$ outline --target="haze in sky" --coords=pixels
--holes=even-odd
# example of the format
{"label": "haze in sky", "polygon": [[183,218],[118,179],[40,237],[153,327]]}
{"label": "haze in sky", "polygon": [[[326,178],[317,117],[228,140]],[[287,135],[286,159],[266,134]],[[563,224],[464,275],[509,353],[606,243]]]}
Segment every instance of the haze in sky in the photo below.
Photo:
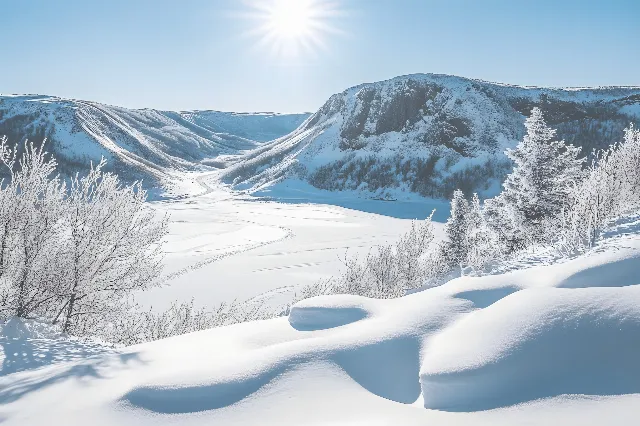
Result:
{"label": "haze in sky", "polygon": [[38,93],[96,101],[128,107],[144,107],[173,110],[202,109],[293,112],[314,111],[331,95],[354,85],[412,73],[440,73],[522,85],[565,86],[640,85],[640,24],[640,1],[630,0],[536,0],[281,0],[112,0],[103,2],[78,0],[0,0],[1,55],[0,93]]}

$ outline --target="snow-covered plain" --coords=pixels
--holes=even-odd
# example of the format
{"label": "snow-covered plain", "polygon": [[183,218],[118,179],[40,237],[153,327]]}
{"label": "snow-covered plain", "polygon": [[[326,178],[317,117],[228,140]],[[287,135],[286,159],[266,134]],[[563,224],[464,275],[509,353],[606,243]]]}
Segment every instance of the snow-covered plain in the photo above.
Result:
{"label": "snow-covered plain", "polygon": [[[216,185],[216,173],[201,174],[196,181],[200,186],[200,195],[179,200],[153,203],[157,208],[170,214],[170,234],[166,243],[165,275],[161,280],[162,286],[138,294],[138,301],[146,306],[164,309],[173,301],[188,302],[193,298],[196,306],[213,306],[234,300],[261,299],[275,307],[289,301],[300,287],[339,273],[345,253],[365,253],[373,246],[393,242],[412,225],[407,218],[407,211],[413,212],[413,218],[425,219],[434,207],[438,209],[439,217],[446,218],[448,206],[444,202],[422,200],[411,203],[393,203],[377,200],[352,199],[347,203],[335,194],[326,204],[313,204],[307,198],[289,198],[287,203],[269,201],[259,198],[242,196]],[[369,213],[365,210],[387,213],[386,215]],[[339,204],[345,204],[352,208],[344,208]]]}
{"label": "snow-covered plain", "polygon": [[[352,296],[324,296],[298,302],[287,317],[223,327],[116,350],[50,339],[37,333],[29,324],[11,324],[1,332],[5,355],[0,381],[0,420],[6,425],[159,425],[303,425],[513,425],[517,424],[632,425],[640,413],[640,285],[640,243],[638,218],[629,218],[618,226],[598,248],[580,257],[545,263],[539,260],[499,275],[457,278],[442,286],[392,300],[375,300]],[[339,265],[337,257],[346,247],[363,249],[398,236],[411,222],[334,206],[252,201],[215,189],[205,175],[200,196],[155,205],[172,213],[172,229],[167,246],[167,273],[175,275],[162,287],[138,298],[155,306],[179,298],[207,305],[234,297],[243,298],[292,292],[295,286],[335,272]],[[10,362],[20,357],[33,360],[25,372]]]}

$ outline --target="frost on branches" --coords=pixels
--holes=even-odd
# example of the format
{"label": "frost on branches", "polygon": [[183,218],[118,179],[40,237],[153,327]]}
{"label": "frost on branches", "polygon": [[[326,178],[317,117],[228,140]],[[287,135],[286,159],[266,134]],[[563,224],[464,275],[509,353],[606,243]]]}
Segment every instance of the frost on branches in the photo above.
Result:
{"label": "frost on branches", "polygon": [[60,325],[62,331],[81,336],[96,334],[109,325],[113,319],[125,313],[131,291],[148,288],[161,271],[161,241],[167,231],[167,218],[157,219],[154,212],[145,204],[146,194],[139,183],[122,186],[117,176],[103,171],[104,160],[92,167],[85,176],[76,175],[68,183],[55,174],[56,166],[55,159],[48,157],[43,150],[27,142],[22,158],[16,162],[16,149],[9,148],[5,137],[0,142],[0,160],[11,176],[0,186],[0,316],[5,317],[39,318]]}
{"label": "frost on branches", "polygon": [[546,225],[548,220],[559,217],[562,210],[568,206],[567,202],[576,184],[582,180],[585,159],[580,157],[580,148],[555,139],[555,131],[547,126],[539,108],[534,108],[525,123],[527,133],[515,149],[506,151],[506,155],[515,162],[514,169],[507,177],[503,185],[504,190],[501,195],[519,217],[520,223],[514,225],[523,228],[534,242],[540,241],[545,235],[540,229]]}
{"label": "frost on branches", "polygon": [[609,222],[624,214],[631,212],[640,208],[640,131],[632,126],[625,130],[623,142],[614,144],[608,149],[595,153],[593,159],[586,172],[586,178],[575,186],[571,206],[565,213],[563,219],[564,240],[571,247],[591,247],[595,245],[601,233]]}
{"label": "frost on branches", "polygon": [[432,220],[433,213],[424,221],[413,221],[411,229],[394,244],[390,244],[374,247],[363,259],[356,255],[346,254],[342,260],[343,268],[341,275],[327,280],[322,280],[303,288],[300,293],[296,295],[293,302],[311,297],[326,294],[351,294],[382,299],[401,297],[408,291],[422,287],[428,279],[434,275],[435,271],[441,269],[435,260],[433,248],[434,232]]}

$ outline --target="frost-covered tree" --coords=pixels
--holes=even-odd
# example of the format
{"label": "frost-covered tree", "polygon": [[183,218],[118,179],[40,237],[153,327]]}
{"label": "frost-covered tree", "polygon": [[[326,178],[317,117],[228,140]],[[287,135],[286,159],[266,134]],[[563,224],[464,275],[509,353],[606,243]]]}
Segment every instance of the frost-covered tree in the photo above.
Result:
{"label": "frost-covered tree", "polygon": [[446,240],[442,246],[443,254],[446,260],[452,267],[462,265],[466,260],[469,249],[467,238],[468,221],[470,209],[469,204],[461,190],[455,190],[451,202],[450,215],[445,225]]}
{"label": "frost-covered tree", "polygon": [[8,146],[6,138],[1,138],[0,143],[0,159],[10,174],[10,180],[0,188],[0,278],[6,301],[2,310],[8,315],[23,317],[30,317],[36,312],[42,313],[52,306],[57,298],[57,286],[65,272],[60,256],[62,245],[59,236],[62,232],[61,220],[64,210],[65,184],[54,174],[56,167],[55,159],[47,158],[42,146],[38,149],[31,143],[26,143],[22,158],[16,163],[16,151]]}
{"label": "frost-covered tree", "polygon": [[469,214],[467,222],[467,241],[469,248],[465,264],[474,271],[480,271],[488,264],[499,258],[504,250],[498,235],[488,224],[477,193],[474,193],[469,206]]}
{"label": "frost-covered tree", "polygon": [[146,194],[139,182],[126,186],[121,185],[117,176],[102,170],[106,163],[104,159],[97,165],[92,167],[84,178],[77,175],[72,179],[67,200],[67,214],[64,221],[68,231],[66,258],[69,272],[64,289],[64,303],[59,315],[54,321],[62,318],[63,330],[81,334],[88,332],[96,322],[94,317],[103,317],[117,311],[125,297],[132,291],[144,289],[150,285],[161,269],[161,240],[166,233],[167,220],[155,220],[155,212],[145,204]]}
{"label": "frost-covered tree", "polygon": [[503,185],[504,189],[502,195],[504,201],[514,207],[521,217],[522,222],[521,226],[528,228],[533,234],[534,239],[538,238],[539,229],[547,219],[559,217],[573,189],[583,176],[584,159],[579,157],[581,148],[566,144],[562,141],[555,139],[555,130],[548,127],[539,108],[534,108],[525,123],[527,133],[515,149],[508,149],[505,154],[515,163],[513,171],[508,175]]}
{"label": "frost-covered tree", "polygon": [[28,142],[19,161],[15,149],[8,147],[6,137],[0,140],[0,161],[9,171],[9,179],[0,184],[0,317],[16,316],[24,318],[37,318],[61,323],[64,331],[79,335],[84,335],[105,329],[114,317],[126,311],[130,305],[128,299],[133,290],[146,288],[160,272],[160,242],[166,232],[167,220],[155,220],[155,212],[145,204],[146,195],[139,183],[123,187],[115,175],[103,172],[104,161],[89,170],[87,176],[75,176],[68,185],[55,174],[56,162],[44,152],[42,144],[38,149]]}
{"label": "frost-covered tree", "polygon": [[640,131],[631,126],[625,130],[623,142],[614,144],[608,149],[595,153],[593,160],[587,170],[586,177],[580,184],[575,187],[572,199],[572,205],[565,211],[564,222],[565,241],[573,245],[590,247],[594,245],[607,222],[621,215],[640,207]]}

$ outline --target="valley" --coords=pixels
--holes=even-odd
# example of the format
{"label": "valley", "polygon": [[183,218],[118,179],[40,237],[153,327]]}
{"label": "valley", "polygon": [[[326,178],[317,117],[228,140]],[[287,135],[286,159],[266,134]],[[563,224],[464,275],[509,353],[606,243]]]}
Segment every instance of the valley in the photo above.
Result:
{"label": "valley", "polygon": [[[193,196],[180,199],[154,202],[154,208],[171,215],[170,231],[165,248],[165,277],[160,278],[161,286],[141,293],[137,300],[147,306],[164,310],[172,301],[187,302],[193,298],[198,306],[210,307],[233,300],[264,299],[265,303],[277,306],[287,303],[301,287],[340,273],[341,261],[347,251],[364,255],[373,247],[381,244],[393,242],[410,227],[411,220],[395,218],[386,201],[362,200],[370,209],[387,212],[388,216],[358,210],[358,200],[349,208],[307,201],[292,203],[268,201],[230,191],[216,182],[216,173],[204,173],[194,179],[202,187],[202,192],[196,189]],[[425,200],[413,202],[412,209],[418,218],[424,219],[434,207],[446,209],[444,203]],[[405,205],[395,208],[399,215]]]}
{"label": "valley", "polygon": [[[640,246],[638,209],[615,203],[593,246],[570,246],[570,240],[557,238],[554,227],[543,228],[554,245],[545,241],[503,255],[494,250],[505,227],[499,222],[491,231],[484,212],[513,168],[504,152],[530,136],[543,125],[542,110],[561,137],[588,150],[625,137],[626,146],[614,160],[631,170],[640,134],[622,130],[640,119],[638,88],[544,89],[507,86],[450,76],[414,75],[351,88],[332,97],[315,114],[239,114],[208,111],[174,112],[118,108],[89,102],[38,96],[0,98],[0,130],[17,139],[47,136],[65,180],[81,165],[105,156],[126,185],[143,178],[150,208],[160,217],[168,217],[168,233],[162,237],[162,271],[150,288],[133,291],[125,301],[147,316],[123,318],[157,332],[127,345],[61,333],[56,326],[36,318],[8,318],[0,332],[0,423],[17,426],[46,424],[92,425],[199,425],[404,424],[408,425],[621,424],[636,413],[640,397],[637,334],[640,329]],[[394,283],[401,295],[382,286],[376,297],[364,297],[357,286],[304,295],[305,290],[337,276],[352,284],[365,283],[371,285]],[[266,315],[228,320],[222,308],[236,302],[265,309]],[[632,184],[606,168],[607,174],[636,207]],[[397,283],[412,267],[424,274],[416,286],[403,288]],[[494,256],[476,269],[463,264],[474,250]],[[451,237],[457,217],[466,228],[458,240]],[[468,244],[466,259],[451,261],[462,244]],[[595,168],[580,178],[604,182]],[[596,185],[597,200],[615,191]],[[427,225],[426,233],[417,235],[414,220]],[[469,200],[472,190],[481,196]]]}

